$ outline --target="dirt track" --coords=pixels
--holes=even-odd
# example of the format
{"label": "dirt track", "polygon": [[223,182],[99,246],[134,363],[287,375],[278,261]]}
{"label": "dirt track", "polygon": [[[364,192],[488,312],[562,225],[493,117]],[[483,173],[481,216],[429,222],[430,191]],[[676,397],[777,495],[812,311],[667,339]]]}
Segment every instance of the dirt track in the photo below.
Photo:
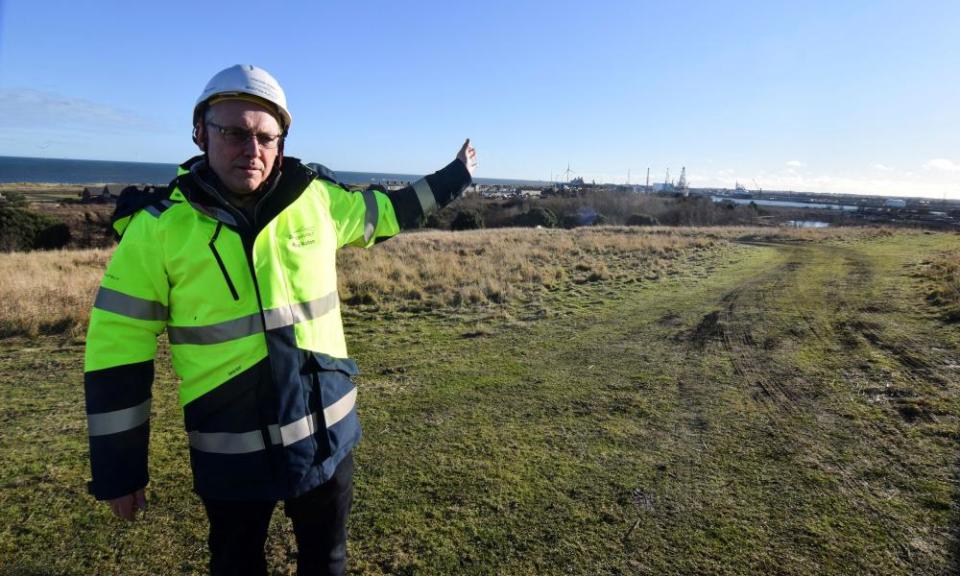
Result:
{"label": "dirt track", "polygon": [[675,466],[676,482],[664,484],[664,497],[716,508],[695,520],[683,519],[695,531],[716,522],[721,527],[739,518],[764,560],[750,569],[773,573],[935,573],[956,567],[950,551],[953,520],[945,522],[954,500],[957,419],[958,349],[946,345],[942,326],[924,311],[910,272],[916,261],[861,246],[818,244],[755,244],[756,249],[777,252],[768,265],[720,289],[694,326],[674,332],[672,353],[679,355],[675,377],[682,408],[677,417],[687,427],[676,450],[686,465]]}

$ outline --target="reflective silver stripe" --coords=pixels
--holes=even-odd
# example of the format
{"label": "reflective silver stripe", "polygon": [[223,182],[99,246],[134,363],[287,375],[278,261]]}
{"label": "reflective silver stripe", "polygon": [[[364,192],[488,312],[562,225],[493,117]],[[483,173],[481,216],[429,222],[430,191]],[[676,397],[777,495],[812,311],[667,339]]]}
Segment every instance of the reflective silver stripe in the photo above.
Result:
{"label": "reflective silver stripe", "polygon": [[265,448],[262,433],[258,430],[248,432],[238,433],[188,431],[189,443],[194,449],[204,452],[226,454],[241,454],[259,451]]}
{"label": "reflective silver stripe", "polygon": [[105,287],[100,287],[95,300],[94,307],[100,309],[136,319],[150,321],[162,321],[168,319],[168,308],[159,302],[131,296]]}
{"label": "reflective silver stripe", "polygon": [[264,311],[267,329],[270,330],[314,319],[319,317],[335,309],[339,303],[338,293],[334,291],[325,296],[311,301],[293,304],[289,306],[272,309]]}
{"label": "reflective silver stripe", "polygon": [[356,403],[357,391],[356,386],[353,389],[341,398],[323,410],[326,427],[331,427],[348,415],[353,409]]}
{"label": "reflective silver stripe", "polygon": [[[167,326],[167,332],[171,344],[214,344],[228,341],[263,332],[260,314],[256,313],[244,317],[206,326]],[[287,326],[317,318],[335,309],[339,303],[338,293],[334,291],[325,296],[308,302],[298,303],[287,306],[263,311],[266,322],[266,329],[270,330]]]}
{"label": "reflective silver stripe", "polygon": [[88,430],[89,436],[101,436],[119,433],[136,428],[149,420],[150,413],[151,399],[149,399],[134,407],[108,412],[88,414]]}
{"label": "reflective silver stripe", "polygon": [[[263,434],[258,430],[236,433],[219,432],[207,433],[196,431],[188,432],[190,445],[195,449],[204,452],[227,454],[243,454],[265,449]],[[271,444],[289,446],[313,435],[319,425],[316,413],[312,413],[295,421],[282,426],[274,424],[268,427]],[[354,408],[356,403],[357,389],[353,388],[350,392],[323,411],[327,427],[333,426],[349,414]]]}
{"label": "reflective silver stripe", "polygon": [[263,331],[260,313],[256,313],[247,316],[215,324],[203,326],[167,326],[169,340],[171,344],[214,344],[228,341],[258,333]]}
{"label": "reflective silver stripe", "polygon": [[164,199],[158,202],[159,206],[155,205],[150,205],[145,208],[147,212],[156,217],[160,217],[160,216],[164,211],[172,206],[173,202],[168,199]]}
{"label": "reflective silver stripe", "polygon": [[374,190],[367,190],[363,192],[366,211],[364,234],[364,240],[368,243],[373,236],[379,219],[379,210]]}
{"label": "reflective silver stripe", "polygon": [[436,201],[433,193],[425,177],[413,183],[413,187],[418,197],[418,198],[422,212],[425,215],[433,211],[436,205]]}
{"label": "reflective silver stripe", "polygon": [[316,413],[312,413],[298,420],[287,424],[279,428],[283,446],[288,446],[306,438],[312,435],[316,429]]}
{"label": "reflective silver stripe", "polygon": [[[279,443],[272,437],[274,444],[281,443],[285,446],[289,446],[314,434],[319,425],[316,412],[278,428],[280,439]],[[357,389],[355,387],[340,399],[323,410],[325,423],[328,428],[336,424],[349,414],[355,408],[357,393]]]}

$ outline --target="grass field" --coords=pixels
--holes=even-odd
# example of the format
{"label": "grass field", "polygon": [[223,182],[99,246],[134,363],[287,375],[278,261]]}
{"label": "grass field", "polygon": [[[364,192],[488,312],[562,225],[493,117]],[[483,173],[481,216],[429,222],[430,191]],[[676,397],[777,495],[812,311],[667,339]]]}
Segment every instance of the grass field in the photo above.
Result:
{"label": "grass field", "polygon": [[[743,229],[601,229],[590,231],[505,231],[409,234],[368,252],[345,250],[340,265],[348,343],[363,372],[358,381],[365,437],[357,451],[356,501],[351,521],[351,574],[944,574],[960,572],[958,465],[960,429],[960,325],[947,321],[956,300],[958,235],[866,229],[783,232]],[[86,442],[81,381],[83,311],[107,252],[67,252],[34,258],[0,256],[0,296],[24,312],[0,314],[0,319],[0,522],[0,575],[94,574],[203,574],[206,562],[205,517],[190,487],[186,440],[164,348],[154,388],[149,509],[139,523],[123,524],[85,494]],[[273,574],[294,574],[293,534],[279,510],[267,541]]]}

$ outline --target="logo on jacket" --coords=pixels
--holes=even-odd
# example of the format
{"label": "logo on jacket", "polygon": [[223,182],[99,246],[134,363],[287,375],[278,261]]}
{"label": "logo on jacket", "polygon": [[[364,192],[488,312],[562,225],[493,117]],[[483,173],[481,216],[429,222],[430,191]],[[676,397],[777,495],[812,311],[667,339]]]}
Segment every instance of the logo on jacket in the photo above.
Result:
{"label": "logo on jacket", "polygon": [[309,227],[301,228],[291,232],[289,237],[291,247],[304,247],[309,246],[317,242],[316,232],[315,227]]}

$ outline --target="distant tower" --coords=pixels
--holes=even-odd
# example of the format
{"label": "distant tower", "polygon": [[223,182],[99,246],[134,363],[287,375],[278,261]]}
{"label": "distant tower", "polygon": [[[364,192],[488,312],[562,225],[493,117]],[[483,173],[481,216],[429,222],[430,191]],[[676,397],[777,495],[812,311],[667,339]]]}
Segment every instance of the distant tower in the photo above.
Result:
{"label": "distant tower", "polygon": [[686,178],[685,165],[682,169],[677,186],[678,190],[682,192],[685,196],[689,196],[689,191]]}
{"label": "distant tower", "polygon": [[648,166],[646,178],[645,192],[648,193],[650,192],[650,169]]}

